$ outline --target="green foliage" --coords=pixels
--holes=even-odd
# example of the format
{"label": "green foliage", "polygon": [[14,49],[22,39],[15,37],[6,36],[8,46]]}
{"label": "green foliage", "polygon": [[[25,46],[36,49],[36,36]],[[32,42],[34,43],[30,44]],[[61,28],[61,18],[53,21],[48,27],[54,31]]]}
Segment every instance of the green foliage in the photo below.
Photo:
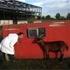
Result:
{"label": "green foliage", "polygon": [[55,18],[59,20],[61,18],[60,13],[57,13],[55,17]]}
{"label": "green foliage", "polygon": [[32,16],[27,19],[28,23],[32,23],[35,19],[35,16]]}
{"label": "green foliage", "polygon": [[67,19],[70,19],[70,13],[67,14]]}
{"label": "green foliage", "polygon": [[45,18],[45,16],[43,16],[40,18],[44,20]]}
{"label": "green foliage", "polygon": [[63,16],[60,16],[62,17],[59,19],[64,20],[67,19]]}
{"label": "green foliage", "polygon": [[52,16],[48,15],[47,14],[46,19],[51,19],[51,17]]}
{"label": "green foliage", "polygon": [[70,19],[70,13],[67,14],[66,19],[65,17],[60,15],[60,13],[56,13],[55,18],[52,18],[51,15],[41,16],[37,16],[37,18],[34,17],[36,16],[32,16],[27,19],[28,22],[31,23],[36,20],[38,20],[36,19],[44,21],[49,20],[65,20]]}

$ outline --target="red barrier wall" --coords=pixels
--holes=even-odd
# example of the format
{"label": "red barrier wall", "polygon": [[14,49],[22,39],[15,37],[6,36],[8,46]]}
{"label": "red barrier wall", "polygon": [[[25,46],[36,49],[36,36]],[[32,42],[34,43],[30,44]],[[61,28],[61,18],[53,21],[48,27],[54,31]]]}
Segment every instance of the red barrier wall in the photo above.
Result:
{"label": "red barrier wall", "polygon": [[[39,59],[43,58],[43,54],[42,51],[37,44],[33,44],[32,42],[33,40],[28,38],[27,36],[27,32],[26,32],[28,28],[37,28],[44,27],[46,30],[46,35],[44,39],[47,43],[48,40],[49,42],[52,41],[63,41],[69,46],[69,50],[68,51],[64,51],[64,57],[70,57],[70,24],[69,23],[70,21],[49,21],[42,23],[28,24],[22,24],[16,25],[18,24],[14,25],[7,25],[3,26],[3,35],[6,36],[7,36],[8,33],[16,32],[15,33],[19,32],[23,32],[24,34],[24,38],[18,42],[15,46],[15,57],[18,59],[35,59],[39,58]],[[51,58],[52,57],[53,57],[54,54],[53,53],[49,53]]]}

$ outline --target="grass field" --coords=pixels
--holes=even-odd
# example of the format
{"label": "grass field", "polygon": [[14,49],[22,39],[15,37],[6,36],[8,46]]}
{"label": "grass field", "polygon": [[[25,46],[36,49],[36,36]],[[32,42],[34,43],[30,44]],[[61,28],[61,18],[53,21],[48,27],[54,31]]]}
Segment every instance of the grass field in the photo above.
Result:
{"label": "grass field", "polygon": [[39,59],[33,60],[16,60],[16,61],[11,63],[11,62],[3,64],[0,65],[0,70],[70,70],[70,59],[69,58],[67,59],[63,59],[63,61],[61,63],[57,58],[56,60],[54,59],[43,60]]}

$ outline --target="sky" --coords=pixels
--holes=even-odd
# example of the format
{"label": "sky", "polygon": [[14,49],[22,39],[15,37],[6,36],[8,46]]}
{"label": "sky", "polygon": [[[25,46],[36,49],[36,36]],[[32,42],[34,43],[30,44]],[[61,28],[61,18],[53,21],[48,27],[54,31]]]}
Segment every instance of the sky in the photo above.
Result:
{"label": "sky", "polygon": [[43,16],[47,15],[51,15],[53,17],[57,14],[55,13],[60,13],[60,15],[65,16],[68,14],[66,13],[70,13],[70,0],[17,0],[19,1],[27,3],[38,6],[42,7],[42,15],[45,15]]}

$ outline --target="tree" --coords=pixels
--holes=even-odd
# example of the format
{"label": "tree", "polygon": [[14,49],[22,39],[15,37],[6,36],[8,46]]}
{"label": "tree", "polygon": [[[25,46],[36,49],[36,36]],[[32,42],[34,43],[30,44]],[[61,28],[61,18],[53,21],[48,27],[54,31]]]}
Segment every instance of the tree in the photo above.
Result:
{"label": "tree", "polygon": [[60,19],[62,20],[65,20],[65,17],[63,16],[62,15]]}
{"label": "tree", "polygon": [[51,19],[51,17],[52,16],[48,15],[47,14],[46,19]]}
{"label": "tree", "polygon": [[70,19],[70,13],[67,14],[67,19]]}
{"label": "tree", "polygon": [[45,18],[45,16],[40,17],[44,20]]}
{"label": "tree", "polygon": [[55,18],[59,20],[61,18],[60,13],[57,13],[55,17],[57,17]]}

